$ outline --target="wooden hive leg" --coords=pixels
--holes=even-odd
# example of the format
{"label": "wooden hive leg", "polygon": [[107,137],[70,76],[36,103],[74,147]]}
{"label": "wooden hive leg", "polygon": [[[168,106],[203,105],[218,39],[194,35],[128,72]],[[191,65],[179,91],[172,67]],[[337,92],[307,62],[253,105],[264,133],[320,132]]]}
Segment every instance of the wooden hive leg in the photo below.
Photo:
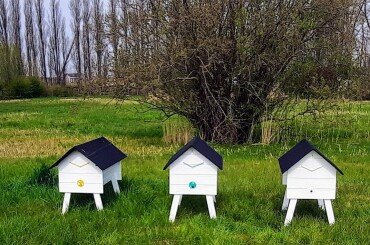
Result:
{"label": "wooden hive leg", "polygon": [[289,199],[287,197],[287,191],[286,189],[284,196],[282,207],[282,210],[287,210],[288,208],[289,203]]}
{"label": "wooden hive leg", "polygon": [[102,210],[103,208],[103,206],[100,194],[93,194],[96,206],[98,210]]}
{"label": "wooden hive leg", "polygon": [[214,202],[213,196],[207,195],[206,198],[209,214],[211,219],[217,218],[216,217],[216,212]]}
{"label": "wooden hive leg", "polygon": [[324,200],[325,207],[329,223],[331,225],[335,223],[334,213],[333,210],[331,200]]}
{"label": "wooden hive leg", "polygon": [[214,203],[216,203],[216,196],[214,194],[213,199]]}
{"label": "wooden hive leg", "polygon": [[112,179],[111,181],[113,186],[114,192],[118,194],[120,193],[120,188],[119,187],[118,180],[116,179]]}
{"label": "wooden hive leg", "polygon": [[318,199],[318,203],[319,207],[323,210],[325,210],[325,206],[324,201],[323,199]]}
{"label": "wooden hive leg", "polygon": [[286,226],[290,224],[291,220],[292,220],[296,205],[297,201],[297,199],[290,199],[289,204],[288,210],[286,216],[284,224]]}
{"label": "wooden hive leg", "polygon": [[181,195],[174,195],[171,208],[170,213],[169,220],[172,222],[174,222],[176,217],[177,212],[180,201]]}
{"label": "wooden hive leg", "polygon": [[65,193],[64,196],[62,211],[62,214],[65,214],[68,210],[70,201],[71,193]]}
{"label": "wooden hive leg", "polygon": [[180,206],[182,201],[182,196],[184,195],[180,195],[178,206]]}

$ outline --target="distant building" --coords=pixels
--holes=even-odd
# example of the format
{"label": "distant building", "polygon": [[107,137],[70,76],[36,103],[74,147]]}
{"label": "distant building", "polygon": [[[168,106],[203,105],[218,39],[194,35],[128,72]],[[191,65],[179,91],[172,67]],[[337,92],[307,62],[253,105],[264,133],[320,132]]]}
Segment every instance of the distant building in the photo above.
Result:
{"label": "distant building", "polygon": [[77,86],[81,80],[81,75],[78,73],[68,73],[67,75],[66,73],[65,80],[65,85],[68,86]]}

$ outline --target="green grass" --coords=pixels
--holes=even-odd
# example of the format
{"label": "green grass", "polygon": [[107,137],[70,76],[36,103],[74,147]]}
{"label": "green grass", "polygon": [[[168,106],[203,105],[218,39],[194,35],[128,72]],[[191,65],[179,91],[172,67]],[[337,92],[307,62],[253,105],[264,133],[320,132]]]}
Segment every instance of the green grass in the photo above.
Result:
{"label": "green grass", "polygon": [[[120,103],[106,99],[34,99],[36,100],[0,101],[0,244],[48,244],[52,243],[115,244],[120,243],[139,244],[242,244],[308,243],[323,244],[367,244],[370,239],[370,164],[370,122],[370,102],[349,102],[341,105],[339,110],[332,111],[318,118],[301,117],[284,128],[290,139],[274,145],[225,146],[215,145],[224,157],[224,171],[219,172],[219,193],[216,206],[217,220],[209,220],[205,197],[184,197],[174,224],[167,222],[172,198],[168,193],[168,172],[162,169],[167,160],[180,146],[162,143],[162,117],[159,112],[150,110],[144,106],[130,102]],[[73,195],[69,211],[65,216],[60,215],[62,199],[54,180],[44,184],[33,181],[42,164],[50,165],[72,146],[101,135],[110,139],[130,156],[123,163],[124,180],[120,184],[122,195],[115,196],[109,183],[105,187],[105,192],[102,196],[104,211],[96,211],[92,195]],[[314,201],[299,201],[291,226],[283,227],[285,212],[280,211],[284,193],[277,158],[302,137],[310,139],[344,171],[345,175],[337,178],[338,187],[337,198],[333,203],[336,222],[333,226],[329,226],[324,212],[319,209]]]}

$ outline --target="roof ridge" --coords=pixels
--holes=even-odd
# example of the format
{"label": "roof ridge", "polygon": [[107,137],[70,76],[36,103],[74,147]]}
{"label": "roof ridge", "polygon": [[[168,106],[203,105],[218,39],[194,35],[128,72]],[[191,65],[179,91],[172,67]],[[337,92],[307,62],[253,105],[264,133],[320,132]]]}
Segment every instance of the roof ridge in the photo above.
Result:
{"label": "roof ridge", "polygon": [[93,140],[74,146],[63,155],[58,161],[53,164],[50,168],[52,168],[56,166],[64,159],[75,150],[86,157],[95,164],[101,169],[103,170],[110,166],[114,163],[123,159],[127,157],[127,155],[117,148],[114,144],[104,137],[103,136]]}
{"label": "roof ridge", "polygon": [[198,151],[215,165],[221,170],[223,169],[223,161],[222,156],[205,141],[198,136],[195,136],[172,156],[164,167],[163,170],[167,169],[171,164],[175,161],[184,153],[192,147]]}

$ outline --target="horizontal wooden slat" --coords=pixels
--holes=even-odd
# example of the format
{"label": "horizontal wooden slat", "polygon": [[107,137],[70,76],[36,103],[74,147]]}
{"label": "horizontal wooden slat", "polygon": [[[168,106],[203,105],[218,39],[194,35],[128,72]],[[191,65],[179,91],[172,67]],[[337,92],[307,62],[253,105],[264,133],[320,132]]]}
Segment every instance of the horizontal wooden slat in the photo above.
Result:
{"label": "horizontal wooden slat", "polygon": [[336,187],[336,179],[332,178],[318,179],[317,177],[316,179],[310,178],[288,178],[287,180],[287,184],[288,188],[317,188],[322,189],[320,188],[331,189],[335,189]]}
{"label": "horizontal wooden slat", "polygon": [[85,183],[84,186],[81,187],[77,186],[77,183],[59,183],[59,191],[61,192],[80,193],[103,193],[103,184],[97,184]]}
{"label": "horizontal wooden slat", "polygon": [[64,183],[77,183],[78,180],[83,180],[84,183],[94,183],[99,184],[103,183],[103,179],[101,175],[102,174],[95,174],[77,173],[60,173],[59,176],[59,182]]}
{"label": "horizontal wooden slat", "polygon": [[289,199],[293,198],[300,199],[335,199],[335,195],[336,191],[335,189],[306,189],[303,188],[299,189],[287,188],[287,198]]}
{"label": "horizontal wooden slat", "polygon": [[191,175],[198,174],[217,174],[217,167],[212,164],[212,165],[207,164],[209,163],[199,161],[199,162],[196,163],[203,163],[203,164],[192,168],[182,162],[177,163],[179,164],[174,165],[174,167],[170,169],[170,174],[187,174]]}
{"label": "horizontal wooden slat", "polygon": [[68,164],[59,169],[59,173],[75,173],[73,174],[79,173],[83,173],[96,174],[101,173],[101,170],[97,167],[94,165],[90,163],[81,167],[76,166],[72,164]]}
{"label": "horizontal wooden slat", "polygon": [[210,175],[179,175],[171,174],[170,177],[170,184],[182,184],[186,185],[193,181],[197,184],[206,185],[217,185],[217,176],[216,174]]}
{"label": "horizontal wooden slat", "polygon": [[196,188],[192,189],[187,185],[170,185],[170,194],[174,194],[193,195],[216,195],[217,193],[217,186],[213,185],[197,185]]}
{"label": "horizontal wooden slat", "polygon": [[298,168],[292,168],[288,170],[288,174],[287,176],[288,178],[292,177],[297,178],[321,178],[335,178],[335,172],[334,174],[329,171],[324,167],[318,169],[314,171],[307,170],[307,169],[300,166],[296,167]]}

